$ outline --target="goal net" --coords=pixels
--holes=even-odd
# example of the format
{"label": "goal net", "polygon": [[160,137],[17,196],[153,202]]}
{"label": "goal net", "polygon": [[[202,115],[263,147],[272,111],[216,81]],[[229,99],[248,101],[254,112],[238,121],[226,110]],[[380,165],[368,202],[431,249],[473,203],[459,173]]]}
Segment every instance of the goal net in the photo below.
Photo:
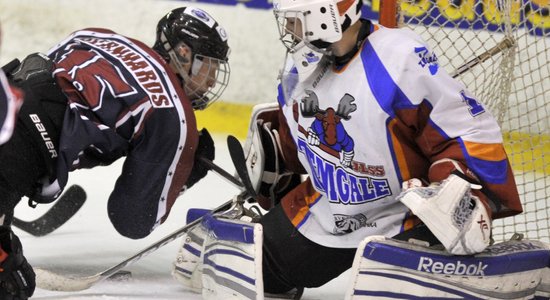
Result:
{"label": "goal net", "polygon": [[[409,27],[424,38],[438,56],[440,65],[464,83],[493,114],[501,125],[508,155],[513,168],[524,209],[524,214],[495,221],[493,234],[496,241],[508,240],[513,233],[522,233],[529,238],[550,242],[550,46],[550,0],[380,0],[380,24],[390,27]],[[373,7],[379,3],[375,0]]]}

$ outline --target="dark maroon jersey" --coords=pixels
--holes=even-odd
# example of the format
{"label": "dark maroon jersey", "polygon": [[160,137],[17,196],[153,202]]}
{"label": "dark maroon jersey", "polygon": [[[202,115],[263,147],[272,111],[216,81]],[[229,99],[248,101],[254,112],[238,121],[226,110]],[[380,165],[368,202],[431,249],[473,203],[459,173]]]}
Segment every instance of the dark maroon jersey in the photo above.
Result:
{"label": "dark maroon jersey", "polygon": [[142,209],[148,212],[156,225],[163,221],[190,174],[193,164],[193,159],[198,140],[195,117],[190,102],[182,89],[181,82],[160,56],[149,47],[138,41],[117,34],[109,30],[93,28],[77,31],[53,48],[47,53],[57,65],[53,75],[68,99],[69,105],[65,115],[60,141],[57,169],[57,181],[50,182],[50,186],[42,190],[44,194],[66,185],[69,171],[109,164],[122,157],[127,157],[109,200],[109,204],[132,205],[134,209]]}

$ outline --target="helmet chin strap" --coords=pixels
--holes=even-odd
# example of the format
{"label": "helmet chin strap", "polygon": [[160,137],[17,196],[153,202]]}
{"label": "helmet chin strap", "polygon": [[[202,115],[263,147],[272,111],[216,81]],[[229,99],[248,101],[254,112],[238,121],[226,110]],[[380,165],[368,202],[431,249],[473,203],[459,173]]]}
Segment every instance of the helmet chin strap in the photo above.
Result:
{"label": "helmet chin strap", "polygon": [[170,49],[169,51],[168,49],[168,54],[170,57],[171,64],[175,67],[177,72],[181,77],[183,79],[182,83],[182,87],[187,94],[190,94],[190,92],[186,86],[186,82],[190,82],[191,78],[191,69],[188,73],[183,66],[183,63],[185,63],[185,58],[180,55],[178,55],[174,49]]}
{"label": "helmet chin strap", "polygon": [[334,43],[327,42],[320,40],[314,40],[316,41],[312,41],[309,43],[319,49],[327,49]]}
{"label": "helmet chin strap", "polygon": [[[183,90],[184,90],[189,98],[197,91],[195,90],[190,90],[186,83],[192,82],[193,79],[190,77],[196,76],[199,72],[201,68],[204,63],[202,60],[195,58],[192,59],[192,64],[190,69],[187,72],[183,66],[189,60],[185,57],[176,53],[175,49],[169,49],[168,53],[170,57],[170,60],[183,80],[182,85]],[[202,109],[207,105],[205,105],[209,100],[207,96],[203,95],[197,99],[191,100],[193,105],[194,109]]]}
{"label": "helmet chin strap", "polygon": [[342,56],[336,57],[335,56],[335,61],[337,65],[343,65],[348,63],[355,55],[360,49],[363,43],[363,42],[371,32],[371,28],[372,24],[370,21],[364,19],[360,19],[359,22],[361,22],[361,27],[357,36],[357,40],[353,48],[346,54]]}

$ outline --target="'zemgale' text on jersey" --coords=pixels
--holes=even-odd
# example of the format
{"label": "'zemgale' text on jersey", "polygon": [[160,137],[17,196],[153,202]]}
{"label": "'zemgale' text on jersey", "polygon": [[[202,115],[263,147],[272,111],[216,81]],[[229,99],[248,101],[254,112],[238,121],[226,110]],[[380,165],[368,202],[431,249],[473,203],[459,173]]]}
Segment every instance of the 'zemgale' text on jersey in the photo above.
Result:
{"label": "'zemgale' text on jersey", "polygon": [[361,204],[366,202],[373,201],[392,195],[388,180],[384,178],[373,178],[365,176],[357,176],[351,173],[346,172],[345,168],[337,166],[330,162],[325,160],[312,150],[303,139],[298,139],[298,150],[306,155],[311,169],[315,171],[312,177],[312,182],[318,190],[326,193],[330,202],[346,204]]}

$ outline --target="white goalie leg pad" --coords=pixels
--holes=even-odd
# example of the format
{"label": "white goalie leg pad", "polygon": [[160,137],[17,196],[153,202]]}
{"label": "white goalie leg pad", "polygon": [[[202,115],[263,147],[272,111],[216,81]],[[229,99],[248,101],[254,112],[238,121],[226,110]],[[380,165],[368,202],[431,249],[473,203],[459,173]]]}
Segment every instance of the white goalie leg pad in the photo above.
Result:
{"label": "white goalie leg pad", "polygon": [[202,295],[204,299],[264,299],[262,269],[262,249],[263,237],[261,224],[213,217],[207,214],[202,222],[208,233],[205,241],[203,254]]}
{"label": "white goalie leg pad", "polygon": [[[550,260],[547,266],[543,271],[542,280],[538,286],[535,294],[537,298],[535,299],[550,299]],[[547,244],[547,245],[550,249],[550,245]]]}
{"label": "white goalie leg pad", "polygon": [[372,236],[365,239],[358,248],[353,264],[351,281],[346,293],[346,299],[406,299],[427,297],[433,299],[533,299],[543,279],[550,257],[550,248],[542,242],[527,240],[513,240],[489,246],[483,253],[469,256],[457,256],[428,247],[378,236]]}
{"label": "white goalie leg pad", "polygon": [[479,198],[470,193],[470,183],[456,175],[452,174],[439,184],[423,187],[413,187],[402,192],[397,198],[409,208],[423,222],[445,247],[451,253],[457,255],[467,255],[481,252],[490,244],[491,226],[491,220],[485,207]]}
{"label": "white goalie leg pad", "polygon": [[[182,242],[178,250],[173,266],[172,275],[177,281],[181,283],[187,288],[199,293],[202,291],[202,255],[204,242],[207,232],[200,223],[198,223],[182,236]],[[193,221],[193,220],[206,214],[209,210],[190,209],[187,216],[187,224]]]}

